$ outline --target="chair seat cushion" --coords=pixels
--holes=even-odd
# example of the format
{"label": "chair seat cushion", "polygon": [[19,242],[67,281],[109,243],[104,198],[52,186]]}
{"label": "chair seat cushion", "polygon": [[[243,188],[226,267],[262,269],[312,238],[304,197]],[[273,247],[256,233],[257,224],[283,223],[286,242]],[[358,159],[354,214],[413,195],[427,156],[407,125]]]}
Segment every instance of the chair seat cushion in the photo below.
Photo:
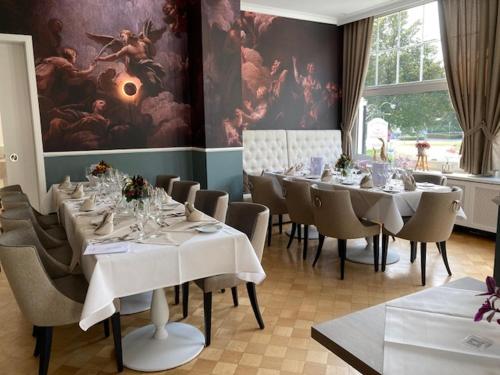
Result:
{"label": "chair seat cushion", "polygon": [[68,239],[67,238],[66,232],[62,226],[53,226],[48,229],[46,229],[46,232],[53,237],[57,239],[64,240]]}
{"label": "chair seat cushion", "polygon": [[201,279],[195,280],[196,285],[202,289],[204,293],[213,292],[223,289],[229,289],[245,282],[240,279],[234,274],[221,274],[223,275],[218,275]]}
{"label": "chair seat cushion", "polygon": [[88,287],[88,283],[83,275],[70,275],[55,279],[52,279],[53,284],[58,290],[60,292],[69,298],[75,301],[83,304],[86,296]]}
{"label": "chair seat cushion", "polygon": [[73,256],[73,252],[71,247],[68,245],[62,245],[62,246],[46,249],[49,254],[50,255],[55,259],[61,263],[65,265],[70,265]]}
{"label": "chair seat cushion", "polygon": [[52,226],[58,226],[59,222],[57,214],[51,214],[49,215],[43,215],[37,216],[37,220],[40,225],[43,229],[48,229]]}

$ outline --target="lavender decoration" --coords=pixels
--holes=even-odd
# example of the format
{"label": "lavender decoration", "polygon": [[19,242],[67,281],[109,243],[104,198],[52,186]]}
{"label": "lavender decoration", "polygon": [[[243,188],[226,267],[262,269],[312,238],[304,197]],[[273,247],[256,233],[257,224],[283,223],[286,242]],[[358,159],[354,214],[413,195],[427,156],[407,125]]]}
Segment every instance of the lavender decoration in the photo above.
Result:
{"label": "lavender decoration", "polygon": [[[487,292],[478,295],[483,296],[489,296],[478,310],[474,317],[474,321],[477,322],[482,320],[486,314],[486,320],[491,323],[496,313],[500,313],[500,308],[494,305],[500,298],[500,288],[496,286],[496,283],[494,278],[489,275],[486,279]],[[500,319],[496,319],[497,323],[500,324]]]}

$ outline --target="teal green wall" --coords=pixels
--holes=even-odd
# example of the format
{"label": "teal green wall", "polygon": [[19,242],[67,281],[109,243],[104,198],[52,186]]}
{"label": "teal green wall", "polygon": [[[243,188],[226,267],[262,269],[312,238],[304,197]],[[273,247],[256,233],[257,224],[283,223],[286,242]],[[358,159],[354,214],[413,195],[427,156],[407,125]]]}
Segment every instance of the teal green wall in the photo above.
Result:
{"label": "teal green wall", "polygon": [[73,181],[85,181],[85,168],[103,159],[114,167],[131,175],[140,174],[153,183],[158,174],[177,174],[183,179],[199,181],[202,188],[227,191],[232,201],[242,200],[242,150],[207,152],[199,150],[182,150],[176,151],[106,154],[76,155],[45,157],[45,166],[47,187],[59,182],[68,174]]}

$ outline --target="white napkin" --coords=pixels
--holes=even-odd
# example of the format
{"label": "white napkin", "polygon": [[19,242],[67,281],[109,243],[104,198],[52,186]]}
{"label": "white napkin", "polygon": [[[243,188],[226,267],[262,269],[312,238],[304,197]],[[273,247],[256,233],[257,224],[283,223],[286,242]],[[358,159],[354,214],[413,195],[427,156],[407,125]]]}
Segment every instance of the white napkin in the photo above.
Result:
{"label": "white napkin", "polygon": [[162,191],[161,196],[162,194],[161,199],[164,202],[162,203],[168,204],[172,203],[173,200],[171,196],[163,189],[161,189]]}
{"label": "white napkin", "polygon": [[402,177],[404,188],[405,191],[415,191],[417,187],[416,182],[413,176],[411,175],[406,175]]}
{"label": "white napkin", "polygon": [[323,182],[327,182],[332,180],[333,176],[332,172],[331,172],[330,168],[325,168],[322,173],[321,177],[321,181]]}
{"label": "white napkin", "polygon": [[85,199],[81,206],[80,210],[83,211],[90,211],[95,209],[96,198],[96,194],[92,194],[89,198]]}
{"label": "white napkin", "polygon": [[374,185],[373,182],[372,176],[369,174],[363,177],[360,182],[360,187],[363,188],[373,188]]}
{"label": "white napkin", "polygon": [[101,222],[97,227],[94,232],[95,234],[100,235],[107,235],[112,233],[114,229],[113,218],[114,220],[114,214],[113,212],[109,212],[104,215],[104,216]]}
{"label": "white napkin", "polygon": [[63,181],[59,184],[59,188],[66,189],[71,187],[71,183],[70,176],[68,175],[64,177]]}
{"label": "white napkin", "polygon": [[72,198],[82,198],[84,195],[83,185],[81,184],[77,184],[77,185],[73,191],[71,195]]}
{"label": "white napkin", "polygon": [[195,208],[192,203],[186,201],[185,206],[185,214],[187,219],[186,220],[191,222],[195,222],[200,221],[203,219],[203,213]]}
{"label": "white napkin", "polygon": [[292,166],[290,167],[286,170],[285,170],[284,174],[288,176],[291,176],[295,174],[295,168],[296,167]]}
{"label": "white napkin", "polygon": [[295,166],[295,170],[298,172],[302,170],[303,170],[304,166],[304,164],[302,163],[297,163]]}

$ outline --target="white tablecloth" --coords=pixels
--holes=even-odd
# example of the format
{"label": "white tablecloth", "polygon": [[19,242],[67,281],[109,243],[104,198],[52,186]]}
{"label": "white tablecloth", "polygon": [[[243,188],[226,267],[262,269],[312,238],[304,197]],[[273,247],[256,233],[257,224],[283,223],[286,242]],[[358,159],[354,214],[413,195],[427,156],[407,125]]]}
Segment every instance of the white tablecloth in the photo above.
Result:
{"label": "white tablecloth", "polygon": [[[89,287],[80,322],[81,328],[85,330],[91,326],[112,315],[116,310],[114,302],[117,298],[175,285],[179,285],[185,282],[219,274],[236,273],[241,280],[258,283],[264,280],[265,273],[246,235],[226,225],[219,232],[208,234],[197,233],[195,230],[177,233],[169,232],[174,239],[182,242],[179,246],[143,244],[134,243],[130,245],[130,251],[126,253],[91,255],[82,256],[81,263],[84,274],[89,281]],[[50,192],[53,204],[58,205],[61,219],[66,229],[71,246],[75,249],[81,249],[82,254],[89,240],[96,237],[91,221],[97,218],[93,216],[80,215],[75,201],[69,200],[69,195],[53,186]],[[125,234],[130,231],[129,227],[135,220],[131,218],[118,218],[115,222],[115,230],[111,236]]]}
{"label": "white tablecloth", "polygon": [[[419,188],[415,191],[410,192],[402,191],[393,193],[391,192],[385,192],[379,188],[363,189],[358,185],[345,185],[335,182],[322,182],[318,179],[308,179],[304,177],[292,176],[292,178],[306,181],[312,184],[316,184],[323,189],[341,189],[350,191],[353,208],[358,216],[384,225],[387,229],[393,233],[398,233],[404,225],[403,217],[408,216],[413,216],[419,204],[422,192],[427,191],[450,191],[450,187],[434,185],[433,187]],[[456,216],[465,218],[464,210],[460,209]]]}

